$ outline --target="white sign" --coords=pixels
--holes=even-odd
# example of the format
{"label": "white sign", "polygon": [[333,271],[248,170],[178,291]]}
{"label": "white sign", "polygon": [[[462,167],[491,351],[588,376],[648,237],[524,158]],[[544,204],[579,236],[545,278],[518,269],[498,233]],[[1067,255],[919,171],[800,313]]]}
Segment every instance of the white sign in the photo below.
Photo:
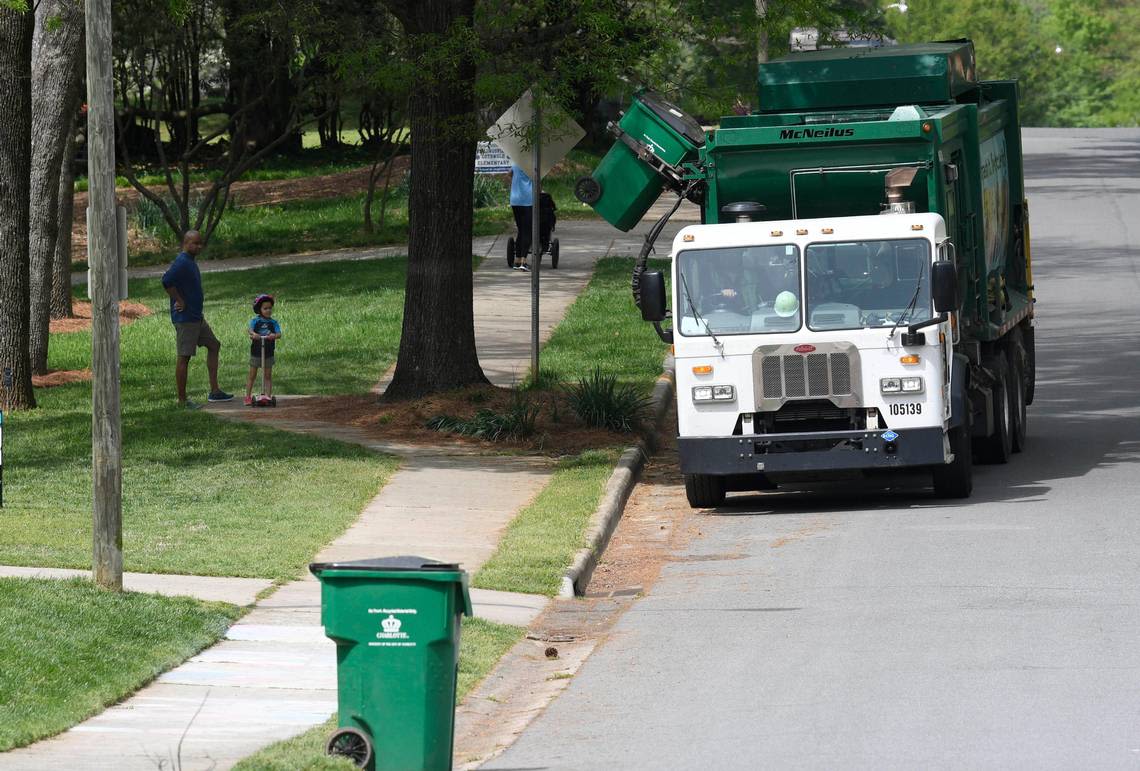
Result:
{"label": "white sign", "polygon": [[494,141],[480,141],[477,145],[475,164],[475,174],[501,174],[509,172],[511,167],[511,157]]}
{"label": "white sign", "polygon": [[[531,144],[535,112],[531,90],[527,90],[487,131],[487,135],[499,145],[512,161],[530,173],[534,165],[534,156]],[[540,134],[540,176],[545,176],[585,135],[585,131],[563,110],[555,106],[544,107],[542,111],[542,126]]]}

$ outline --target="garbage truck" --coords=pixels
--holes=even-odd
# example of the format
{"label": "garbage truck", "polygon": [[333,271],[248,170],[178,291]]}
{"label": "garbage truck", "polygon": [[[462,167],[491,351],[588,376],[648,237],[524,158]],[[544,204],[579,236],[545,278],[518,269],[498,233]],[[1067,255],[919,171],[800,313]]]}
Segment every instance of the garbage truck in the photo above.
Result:
{"label": "garbage truck", "polygon": [[657,94],[642,91],[611,130],[617,140],[592,174],[577,181],[576,195],[617,228],[629,231],[664,191],[700,206],[700,223],[681,228],[672,242],[669,274],[646,269],[654,241],[670,215],[666,214],[650,230],[632,276],[635,302],[675,354],[679,461],[691,507],[718,507],[731,491],[755,491],[808,482],[909,471],[922,473],[938,497],[968,498],[974,462],[1005,463],[1026,444],[1027,411],[1035,386],[1034,303],[1016,80],[979,81],[971,41],[959,41],[798,53],[760,65],[756,112],[722,118],[713,132]]}

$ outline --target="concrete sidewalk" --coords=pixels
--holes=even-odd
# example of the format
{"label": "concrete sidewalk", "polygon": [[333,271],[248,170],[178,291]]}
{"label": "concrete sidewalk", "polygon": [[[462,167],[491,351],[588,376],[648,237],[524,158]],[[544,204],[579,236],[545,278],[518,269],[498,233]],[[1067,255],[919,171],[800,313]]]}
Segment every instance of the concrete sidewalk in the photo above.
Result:
{"label": "concrete sidewalk", "polygon": [[[227,768],[266,745],[323,722],[336,709],[335,650],[319,624],[320,585],[308,576],[280,587],[227,632],[226,639],[163,676],[122,703],[52,739],[0,755],[0,769],[38,769],[50,767],[151,771],[163,760],[169,768],[180,740],[182,769]],[[542,459],[479,455],[452,447],[423,448],[380,444],[349,428],[313,422],[274,423],[278,428],[326,436],[403,456],[403,464],[349,530],[318,554],[316,561],[410,554],[459,563],[472,575],[494,551],[505,526],[548,482],[552,468]],[[530,366],[530,275],[505,266],[505,238],[474,240],[473,251],[487,255],[475,275],[476,342],[485,373],[497,385],[517,385]],[[605,255],[636,255],[649,224],[643,223],[636,234],[622,234],[600,221],[560,221],[554,234],[560,241],[560,266],[553,271],[546,257],[541,274],[540,335],[545,340],[589,280],[596,260]],[[474,590],[471,595],[479,616],[525,626],[545,607],[548,598]],[[284,259],[294,263],[384,257],[387,249],[296,256]],[[131,577],[134,586],[182,583],[177,592],[204,596],[205,588],[190,586],[192,577]],[[244,269],[285,262],[275,259],[203,262],[203,270]],[[208,406],[221,417],[241,420],[251,413],[236,402]],[[665,253],[681,221],[660,236],[658,253]],[[135,277],[161,275],[162,268],[132,269]],[[403,253],[401,246],[386,253]]]}

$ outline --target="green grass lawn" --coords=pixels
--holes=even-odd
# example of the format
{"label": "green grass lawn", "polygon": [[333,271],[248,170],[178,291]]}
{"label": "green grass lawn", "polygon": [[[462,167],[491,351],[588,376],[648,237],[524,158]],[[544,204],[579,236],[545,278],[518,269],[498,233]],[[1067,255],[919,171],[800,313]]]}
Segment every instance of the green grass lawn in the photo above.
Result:
{"label": "green grass lawn", "polygon": [[[339,173],[372,165],[374,152],[358,145],[347,145],[337,148],[307,147],[299,154],[277,156],[267,159],[241,177],[241,181],[266,181],[305,178]],[[136,167],[140,182],[147,186],[166,186],[166,177],[159,168],[144,166]],[[193,182],[213,181],[221,176],[218,169],[194,169]],[[78,175],[75,182],[75,191],[80,192],[88,191],[88,181],[85,175]],[[132,187],[125,176],[118,175],[116,179],[116,186],[122,188]],[[175,172],[176,185],[180,183],[180,176]]]}
{"label": "green grass lawn", "polygon": [[529,505],[512,520],[491,559],[479,569],[472,584],[480,588],[553,596],[558,593],[561,581],[578,550],[584,546],[583,537],[590,518],[597,506],[620,452],[616,449],[587,451],[578,456],[562,461],[550,482]]}
{"label": "green grass lawn", "polygon": [[[473,584],[481,588],[552,595],[557,594],[561,579],[577,551],[585,545],[584,534],[622,448],[601,448],[562,461],[546,488],[509,525],[494,555],[476,574]],[[649,324],[642,322],[633,304],[629,289],[629,277],[635,260],[628,258],[607,258],[599,261],[587,289],[576,299],[542,351],[542,371],[546,377],[569,382],[588,375],[595,367],[648,391],[660,373],[666,349]],[[651,261],[651,267],[667,269],[667,260]]]}
{"label": "green grass lawn", "polygon": [[[328,757],[324,754],[325,742],[337,726],[335,714],[330,720],[291,739],[279,742],[242,761],[235,767],[235,771],[331,771],[356,768],[350,761]],[[497,661],[521,638],[523,630],[518,627],[493,623],[480,619],[468,618],[463,621],[461,640],[457,700],[461,701],[490,671]],[[382,740],[376,744],[382,747]]]}
{"label": "green grass lawn", "polygon": [[220,638],[239,612],[235,606],[148,594],[107,592],[86,581],[59,581],[0,578],[0,626],[4,631],[4,645],[0,647],[0,752],[53,735],[109,706]]}
{"label": "green grass lawn", "polygon": [[[660,341],[651,324],[643,322],[630,294],[630,278],[634,262],[632,258],[613,257],[599,260],[590,283],[570,308],[567,315],[554,331],[542,352],[541,368],[545,377],[553,376],[565,382],[584,377],[599,366],[604,373],[617,375],[620,381],[632,383],[649,391],[661,371],[667,347]],[[668,260],[650,260],[650,268],[668,271]]]}
{"label": "green grass lawn", "polygon": [[[407,199],[396,199],[389,204],[384,226],[380,228],[378,205],[372,210],[376,227],[371,234],[363,230],[363,193],[340,197],[290,202],[264,206],[242,206],[239,198],[236,207],[225,214],[201,259],[208,260],[293,253],[339,248],[357,248],[405,243],[408,231]],[[505,189],[499,205],[475,210],[473,236],[495,235],[513,227],[513,218]],[[593,210],[573,199],[571,179],[552,180],[551,189],[559,207],[558,216],[563,219],[594,217]],[[129,262],[135,266],[156,265],[169,261],[177,250],[173,238],[162,224],[153,231],[162,244],[158,250],[132,253]]]}
{"label": "green grass lawn", "polygon": [[[173,333],[159,281],[132,281],[132,297],[160,311],[122,329],[123,479],[124,562],[126,570],[285,578],[297,575],[317,550],[345,530],[397,465],[397,461],[350,445],[215,419],[206,413],[175,410],[173,387]],[[253,311],[248,304],[258,291],[278,294],[277,316],[284,331],[274,375],[277,393],[325,394],[366,391],[395,358],[402,315],[404,260],[391,260],[285,267],[204,275],[207,317],[224,345],[221,371],[222,387],[241,392],[248,369],[248,341],[243,331]],[[0,529],[0,564],[83,568],[90,565],[90,384],[76,384],[37,392],[40,409],[5,416],[5,526]],[[54,369],[80,369],[90,366],[90,334],[80,333],[53,337],[50,362]],[[191,398],[203,399],[206,386],[203,354],[191,362]]]}

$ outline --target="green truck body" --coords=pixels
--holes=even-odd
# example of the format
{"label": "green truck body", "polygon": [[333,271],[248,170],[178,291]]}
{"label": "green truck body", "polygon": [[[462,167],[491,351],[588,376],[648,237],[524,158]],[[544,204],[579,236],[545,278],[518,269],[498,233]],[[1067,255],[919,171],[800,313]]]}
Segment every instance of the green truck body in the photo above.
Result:
{"label": "green truck body", "polygon": [[[916,354],[932,335],[946,345],[945,384],[945,466],[956,466],[959,484],[940,483],[937,467],[934,486],[952,495],[969,494],[969,480],[962,484],[962,431],[983,454],[1002,462],[1024,442],[1025,405],[1032,401],[1034,382],[1033,293],[1016,81],[978,81],[972,45],[968,40],[908,46],[838,49],[796,54],[761,65],[758,80],[759,109],[751,115],[725,117],[708,137],[692,129],[696,122],[658,97],[645,94],[612,130],[619,139],[593,175],[579,182],[577,194],[617,228],[628,230],[639,221],[664,188],[700,204],[703,227],[745,221],[781,224],[771,235],[801,233],[832,223],[857,223],[865,234],[868,216],[897,212],[910,216],[937,214],[943,242],[929,244],[936,261],[953,264],[958,303],[925,338],[914,329],[908,339]],[[682,466],[694,505],[721,500],[726,485],[743,484],[739,466],[721,472],[697,461],[687,463],[682,452]],[[811,316],[808,308],[800,337],[810,344]],[[704,237],[722,231],[686,231],[687,243]],[[810,300],[812,277],[805,272],[799,289]],[[856,347],[875,348],[854,330],[849,337]],[[675,284],[673,313],[687,312]],[[812,470],[808,452],[797,469]],[[851,399],[830,398],[834,405],[850,405]],[[807,256],[809,241],[793,247]],[[646,319],[655,320],[638,295]],[[912,225],[916,233],[924,228],[921,217]],[[669,146],[668,159],[654,148]],[[874,411],[873,399],[858,407]],[[756,336],[758,346],[775,338]],[[790,468],[784,460],[766,467]],[[740,206],[753,212],[740,218]],[[757,395],[756,406],[769,406]]]}

